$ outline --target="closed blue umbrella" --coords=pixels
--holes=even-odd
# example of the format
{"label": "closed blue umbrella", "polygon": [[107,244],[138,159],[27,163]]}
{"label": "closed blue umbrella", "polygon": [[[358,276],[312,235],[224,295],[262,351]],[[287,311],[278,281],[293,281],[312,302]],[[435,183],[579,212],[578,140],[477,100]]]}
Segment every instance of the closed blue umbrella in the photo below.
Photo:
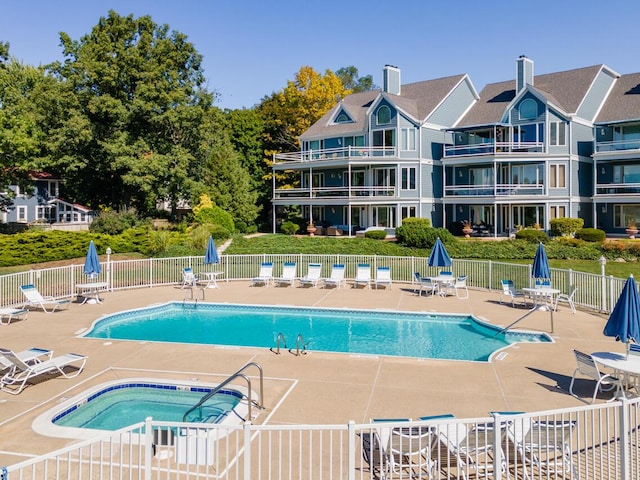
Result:
{"label": "closed blue umbrella", "polygon": [[630,341],[637,343],[640,341],[640,298],[637,285],[633,275],[630,275],[626,282],[613,310],[612,311],[603,331],[604,335],[615,337],[616,340],[627,343],[627,354]]}
{"label": "closed blue umbrella", "polygon": [[97,252],[93,241],[91,241],[88,250],[84,266],[83,273],[91,277],[96,277],[101,272],[101,268]]}
{"label": "closed blue umbrella", "polygon": [[537,249],[533,262],[532,273],[532,278],[547,279],[551,279],[549,264],[547,255],[543,244],[540,242]]}
{"label": "closed blue umbrella", "polygon": [[211,235],[208,241],[208,243],[205,254],[204,263],[207,264],[215,264],[219,263],[219,259],[216,248],[215,243]]}
{"label": "closed blue umbrella", "polygon": [[452,265],[452,261],[444,245],[439,237],[438,237],[430,253],[428,260],[428,265],[432,267],[449,267]]}

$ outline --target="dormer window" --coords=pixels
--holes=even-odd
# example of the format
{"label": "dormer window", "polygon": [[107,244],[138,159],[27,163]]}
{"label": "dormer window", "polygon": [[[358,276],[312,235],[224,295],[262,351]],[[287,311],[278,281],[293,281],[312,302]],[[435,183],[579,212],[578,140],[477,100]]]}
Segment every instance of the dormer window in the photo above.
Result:
{"label": "dormer window", "polygon": [[519,107],[519,115],[521,120],[529,120],[534,119],[538,117],[538,106],[536,101],[530,98],[522,101]]}
{"label": "dormer window", "polygon": [[340,113],[337,117],[336,116],[335,123],[344,123],[349,122],[349,120],[348,116],[344,113]]}
{"label": "dormer window", "polygon": [[391,123],[391,111],[389,107],[385,105],[381,105],[377,111],[377,115],[376,119],[377,125],[383,125]]}

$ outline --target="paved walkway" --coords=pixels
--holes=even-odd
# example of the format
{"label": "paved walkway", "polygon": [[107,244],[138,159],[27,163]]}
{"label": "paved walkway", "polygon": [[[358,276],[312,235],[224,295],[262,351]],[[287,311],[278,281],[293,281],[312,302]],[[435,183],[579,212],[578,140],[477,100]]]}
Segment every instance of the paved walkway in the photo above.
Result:
{"label": "paved walkway", "polygon": [[[17,397],[0,391],[0,465],[13,464],[30,455],[45,453],[68,444],[70,440],[42,437],[32,432],[31,423],[35,416],[92,385],[119,378],[146,376],[219,382],[251,360],[262,365],[265,375],[265,410],[256,421],[274,424],[367,422],[371,417],[413,417],[450,412],[460,417],[486,416],[490,410],[532,411],[583,405],[566,392],[576,363],[571,350],[575,348],[588,352],[599,350],[623,351],[622,344],[602,335],[605,317],[581,311],[574,315],[566,306],[555,313],[554,344],[520,344],[509,347],[500,358],[488,363],[334,354],[311,351],[308,355],[274,354],[267,349],[102,340],[76,337],[104,314],[184,298],[184,291],[175,286],[103,293],[104,303],[96,305],[72,303],[68,310],[49,314],[32,311],[27,320],[0,327],[1,345],[16,351],[35,346],[51,349],[56,353],[74,352],[86,354],[89,358],[85,371],[75,379],[53,378],[27,388]],[[507,325],[527,312],[523,309],[499,304],[499,292],[471,291],[469,300],[417,297],[410,285],[393,285],[393,289],[377,290],[345,288],[333,289],[286,287],[250,287],[247,281],[220,282],[220,288],[206,290],[206,300],[213,302],[290,305],[471,313],[498,325]],[[522,328],[550,332],[550,312],[536,312],[521,323]],[[579,383],[587,397],[590,382]]]}

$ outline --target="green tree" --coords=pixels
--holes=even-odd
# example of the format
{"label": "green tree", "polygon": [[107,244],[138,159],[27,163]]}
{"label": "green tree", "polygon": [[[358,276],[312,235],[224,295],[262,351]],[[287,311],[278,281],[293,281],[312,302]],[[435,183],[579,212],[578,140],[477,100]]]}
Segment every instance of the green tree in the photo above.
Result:
{"label": "green tree", "polygon": [[136,19],[131,15],[123,17],[111,10],[106,17],[102,17],[90,33],[75,42],[65,33],[60,33],[65,61],[51,64],[50,69],[74,94],[67,107],[71,111],[53,133],[59,145],[66,142],[73,148],[53,150],[55,166],[64,171],[69,186],[77,192],[79,199],[92,206],[109,205],[117,209],[133,207],[142,213],[154,211],[158,200],[169,200],[174,210],[179,201],[191,197],[194,184],[191,174],[204,159],[196,156],[200,140],[199,126],[211,107],[213,95],[205,90],[200,56],[184,34],[169,30],[169,25],[156,25],[148,15]]}
{"label": "green tree", "polygon": [[335,73],[342,82],[345,88],[349,90],[353,93],[357,93],[367,91],[378,88],[373,82],[373,78],[370,74],[360,78],[358,70],[355,66],[349,66],[338,69]]}

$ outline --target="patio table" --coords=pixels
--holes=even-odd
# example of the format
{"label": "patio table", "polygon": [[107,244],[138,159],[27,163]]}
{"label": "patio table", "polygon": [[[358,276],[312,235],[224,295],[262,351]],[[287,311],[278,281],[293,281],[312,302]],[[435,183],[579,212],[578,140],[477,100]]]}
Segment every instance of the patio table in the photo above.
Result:
{"label": "patio table", "polygon": [[204,283],[203,288],[219,288],[217,282],[217,278],[225,272],[219,271],[215,271],[213,272],[202,272],[198,275],[206,278],[198,283]]}
{"label": "patio table", "polygon": [[429,277],[432,282],[438,284],[438,292],[440,296],[446,297],[447,293],[447,289],[451,288],[455,282],[455,275],[439,275],[434,277]]}
{"label": "patio table", "polygon": [[[534,288],[522,288],[522,292],[530,296],[534,302],[534,306],[544,303],[546,303],[552,307],[555,303],[555,296],[559,294],[560,290],[555,288],[547,287],[536,287]],[[548,302],[543,302],[546,300]]]}
{"label": "patio table", "polygon": [[104,289],[108,286],[108,282],[90,282],[84,283],[76,284],[76,288],[78,292],[76,297],[83,297],[82,304],[89,303],[93,304],[98,303],[103,303],[99,295],[99,291]]}
{"label": "patio table", "polygon": [[622,376],[622,380],[617,387],[615,398],[625,397],[625,393],[620,389],[624,385],[631,385],[636,386],[636,381],[640,376],[640,356],[632,354],[628,355],[615,352],[594,352],[591,355],[596,362],[603,366],[614,370],[615,375]]}

